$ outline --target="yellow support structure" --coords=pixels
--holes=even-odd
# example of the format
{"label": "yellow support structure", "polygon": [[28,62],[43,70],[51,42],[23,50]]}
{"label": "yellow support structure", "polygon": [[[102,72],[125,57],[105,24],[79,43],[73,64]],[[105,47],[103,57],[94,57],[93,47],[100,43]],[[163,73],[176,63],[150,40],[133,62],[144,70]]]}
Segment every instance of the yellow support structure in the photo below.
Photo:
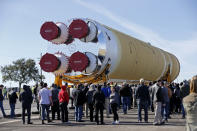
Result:
{"label": "yellow support structure", "polygon": [[54,82],[57,86],[62,87],[62,80],[61,76],[55,76],[55,82]]}

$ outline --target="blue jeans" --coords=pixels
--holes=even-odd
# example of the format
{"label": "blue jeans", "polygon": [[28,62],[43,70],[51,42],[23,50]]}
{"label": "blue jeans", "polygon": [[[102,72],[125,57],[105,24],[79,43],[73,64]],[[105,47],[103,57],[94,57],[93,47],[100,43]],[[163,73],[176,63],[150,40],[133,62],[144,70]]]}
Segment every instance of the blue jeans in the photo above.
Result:
{"label": "blue jeans", "polygon": [[45,120],[45,111],[46,109],[47,116],[47,120],[49,120],[49,109],[50,105],[46,104],[41,104],[42,111],[41,116],[42,116],[42,120]]}
{"label": "blue jeans", "polygon": [[4,118],[6,116],[3,105],[3,101],[0,101],[0,108],[2,112]]}
{"label": "blue jeans", "polygon": [[121,99],[123,107],[123,113],[126,114],[127,114],[127,110],[129,105],[129,97],[123,97],[125,96],[121,97]]}
{"label": "blue jeans", "polygon": [[4,93],[4,99],[8,98],[7,97],[7,93]]}
{"label": "blue jeans", "polygon": [[148,120],[148,105],[149,107],[148,101],[143,101],[137,100],[138,110],[138,121],[142,121],[141,112],[142,109],[144,109],[144,121],[147,122]]}
{"label": "blue jeans", "polygon": [[163,105],[161,111],[163,119],[167,120],[169,116],[169,102],[166,102],[164,107]]}
{"label": "blue jeans", "polygon": [[83,110],[83,106],[81,105],[79,106],[75,106],[75,120],[77,121],[81,121],[82,117]]}
{"label": "blue jeans", "polygon": [[15,117],[15,103],[10,103],[10,110],[11,108],[10,113],[10,117],[13,118]]}
{"label": "blue jeans", "polygon": [[185,117],[185,110],[183,104],[184,103],[181,103],[182,115],[182,117]]}
{"label": "blue jeans", "polygon": [[128,99],[128,107],[130,110],[131,106],[131,96],[129,96]]}

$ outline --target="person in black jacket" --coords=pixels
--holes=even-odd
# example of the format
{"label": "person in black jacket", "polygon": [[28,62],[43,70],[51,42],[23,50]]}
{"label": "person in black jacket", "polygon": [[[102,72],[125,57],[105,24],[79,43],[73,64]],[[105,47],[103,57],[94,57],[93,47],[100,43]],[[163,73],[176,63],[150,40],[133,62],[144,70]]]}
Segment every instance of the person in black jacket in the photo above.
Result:
{"label": "person in black jacket", "polygon": [[142,107],[144,110],[144,120],[147,124],[148,122],[148,108],[150,104],[150,96],[148,88],[144,83],[144,79],[140,79],[140,84],[137,88],[136,90],[136,94],[135,96],[137,101],[138,109],[138,122],[142,122],[141,111]]}
{"label": "person in black jacket", "polygon": [[96,120],[98,126],[99,123],[98,114],[100,111],[100,117],[101,121],[100,119],[101,124],[104,124],[103,113],[105,100],[105,96],[103,92],[101,90],[101,85],[98,85],[97,90],[94,94],[93,96],[93,100],[94,106],[96,109],[95,122]]}
{"label": "person in black jacket", "polygon": [[95,85],[91,84],[89,89],[86,95],[87,99],[88,109],[89,107],[90,113],[90,121],[93,122],[93,114],[94,110],[93,101],[93,97],[95,90]]}
{"label": "person in black jacket", "polygon": [[123,83],[123,86],[121,87],[119,92],[120,94],[123,107],[123,113],[126,114],[127,114],[127,110],[130,106],[131,101],[130,103],[131,96],[132,94],[131,89],[127,83]]}
{"label": "person in black jacket", "polygon": [[75,107],[75,120],[78,122],[83,122],[82,117],[83,109],[83,105],[86,101],[86,94],[88,90],[88,88],[83,86],[82,84],[79,84],[76,91],[73,92],[74,103]]}
{"label": "person in black jacket", "polygon": [[37,105],[37,109],[39,112],[39,107],[40,109],[39,105],[38,92],[39,88],[38,90],[38,84],[36,84],[34,89],[33,90],[34,100],[35,98],[34,102],[35,101]]}
{"label": "person in black jacket", "polygon": [[24,84],[23,89],[24,91],[20,94],[19,99],[19,100],[22,104],[22,116],[23,124],[25,124],[25,112],[27,109],[28,120],[27,124],[33,124],[31,121],[31,105],[33,100],[32,93],[32,92],[29,86],[25,85]]}
{"label": "person in black jacket", "polygon": [[10,117],[13,118],[15,117],[15,105],[18,98],[18,97],[14,88],[12,88],[12,89],[8,96],[9,100],[10,108],[11,109],[10,112]]}
{"label": "person in black jacket", "polygon": [[59,91],[56,84],[52,84],[52,88],[51,93],[52,91],[52,96],[53,106],[51,107],[52,113],[52,120],[55,120],[55,114],[57,111],[57,119],[60,120],[60,110],[59,106],[60,106],[58,97]]}

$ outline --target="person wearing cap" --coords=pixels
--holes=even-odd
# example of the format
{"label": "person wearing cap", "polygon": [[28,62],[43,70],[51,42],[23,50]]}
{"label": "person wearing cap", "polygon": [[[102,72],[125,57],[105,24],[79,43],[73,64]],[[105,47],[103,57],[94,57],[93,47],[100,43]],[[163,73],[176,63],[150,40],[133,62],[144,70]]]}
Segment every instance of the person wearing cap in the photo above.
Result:
{"label": "person wearing cap", "polygon": [[50,120],[49,115],[49,111],[50,105],[53,106],[52,98],[52,94],[50,90],[48,89],[47,84],[48,83],[44,83],[44,87],[39,91],[39,99],[41,106],[42,110],[41,114],[42,118],[42,124],[46,124],[44,123],[45,117],[45,111],[46,109],[48,123],[52,121]]}
{"label": "person wearing cap", "polygon": [[2,90],[4,86],[2,85],[0,85],[0,108],[2,112],[4,118],[5,116],[6,118],[5,110],[4,112],[3,102],[4,98],[2,92]]}
{"label": "person wearing cap", "polygon": [[144,78],[140,79],[140,85],[137,87],[135,96],[137,101],[138,109],[138,122],[142,122],[141,111],[141,109],[144,109],[144,120],[147,124],[148,122],[148,108],[150,104],[150,96],[148,88],[144,83],[144,79],[142,79]]}
{"label": "person wearing cap", "polygon": [[93,101],[93,96],[96,90],[95,89],[95,85],[93,84],[91,84],[89,89],[86,95],[87,99],[88,109],[89,107],[90,113],[90,121],[93,122],[93,114],[94,110]]}
{"label": "person wearing cap", "polygon": [[20,94],[19,99],[19,100],[22,104],[22,116],[23,124],[25,124],[25,111],[27,110],[28,121],[27,124],[33,124],[31,121],[31,105],[33,101],[32,92],[30,88],[30,86],[24,85],[23,88],[24,91]]}
{"label": "person wearing cap", "polygon": [[68,85],[66,82],[65,85],[61,87],[61,91],[59,93],[59,97],[58,95],[61,111],[61,118],[62,124],[64,122],[68,122],[68,111],[67,107],[69,102],[69,96],[67,91]]}

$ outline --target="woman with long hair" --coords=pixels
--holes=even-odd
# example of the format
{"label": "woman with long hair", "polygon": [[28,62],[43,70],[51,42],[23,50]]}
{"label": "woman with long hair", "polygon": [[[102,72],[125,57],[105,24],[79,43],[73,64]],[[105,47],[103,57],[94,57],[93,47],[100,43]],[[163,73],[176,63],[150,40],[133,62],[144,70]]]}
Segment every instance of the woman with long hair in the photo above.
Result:
{"label": "woman with long hair", "polygon": [[183,99],[183,104],[185,109],[187,113],[186,120],[186,130],[189,131],[196,131],[197,129],[197,117],[196,119],[197,115],[197,75],[195,76],[191,79],[190,88],[190,94]]}

